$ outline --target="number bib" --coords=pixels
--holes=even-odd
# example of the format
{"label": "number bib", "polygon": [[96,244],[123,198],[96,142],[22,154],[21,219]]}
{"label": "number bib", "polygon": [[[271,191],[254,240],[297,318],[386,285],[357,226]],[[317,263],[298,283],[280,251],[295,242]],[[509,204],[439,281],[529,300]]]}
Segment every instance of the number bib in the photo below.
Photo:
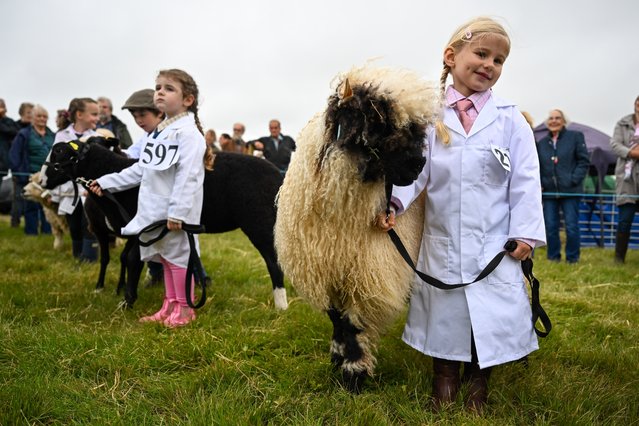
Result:
{"label": "number bib", "polygon": [[168,140],[157,140],[152,138],[148,138],[145,143],[141,153],[139,161],[140,167],[156,170],[165,170],[177,163],[179,156],[179,151],[177,142]]}

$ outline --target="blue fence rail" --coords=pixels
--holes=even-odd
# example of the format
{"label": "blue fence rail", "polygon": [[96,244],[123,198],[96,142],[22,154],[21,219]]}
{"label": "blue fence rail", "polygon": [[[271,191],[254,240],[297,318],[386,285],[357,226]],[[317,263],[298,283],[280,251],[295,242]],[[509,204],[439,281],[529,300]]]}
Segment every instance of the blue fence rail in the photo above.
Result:
{"label": "blue fence rail", "polygon": [[[619,210],[615,203],[616,196],[613,194],[583,194],[581,199],[579,221],[581,236],[581,246],[586,247],[614,247],[619,214]],[[631,228],[629,246],[631,249],[639,249],[639,214],[635,214],[634,220]]]}

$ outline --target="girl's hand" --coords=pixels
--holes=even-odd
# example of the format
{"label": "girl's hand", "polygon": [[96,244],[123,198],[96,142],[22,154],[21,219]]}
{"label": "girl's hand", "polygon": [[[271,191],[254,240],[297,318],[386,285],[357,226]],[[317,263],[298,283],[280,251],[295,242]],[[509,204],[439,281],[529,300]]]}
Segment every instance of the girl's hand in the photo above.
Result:
{"label": "girl's hand", "polygon": [[517,247],[514,251],[509,253],[509,255],[516,259],[521,261],[524,260],[529,259],[532,253],[532,247],[524,242],[519,240],[515,240]]}
{"label": "girl's hand", "polygon": [[89,186],[88,189],[93,193],[99,196],[102,196],[103,194],[102,190],[100,186],[97,182],[96,180],[93,180]]}
{"label": "girl's hand", "polygon": [[395,213],[391,211],[389,215],[385,211],[378,214],[376,217],[373,225],[381,231],[387,232],[394,227],[396,223],[395,220]]}
{"label": "girl's hand", "polygon": [[167,221],[167,227],[170,231],[174,231],[181,230],[182,228],[182,221],[178,220],[179,219],[168,218]]}

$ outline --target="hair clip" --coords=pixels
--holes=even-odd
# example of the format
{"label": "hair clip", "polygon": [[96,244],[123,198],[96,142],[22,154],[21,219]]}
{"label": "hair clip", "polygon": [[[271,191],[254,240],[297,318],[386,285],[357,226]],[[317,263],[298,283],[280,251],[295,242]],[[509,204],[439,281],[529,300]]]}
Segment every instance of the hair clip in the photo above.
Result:
{"label": "hair clip", "polygon": [[467,41],[471,39],[472,37],[472,31],[471,33],[470,28],[467,28],[463,36],[462,35],[462,40],[467,40]]}

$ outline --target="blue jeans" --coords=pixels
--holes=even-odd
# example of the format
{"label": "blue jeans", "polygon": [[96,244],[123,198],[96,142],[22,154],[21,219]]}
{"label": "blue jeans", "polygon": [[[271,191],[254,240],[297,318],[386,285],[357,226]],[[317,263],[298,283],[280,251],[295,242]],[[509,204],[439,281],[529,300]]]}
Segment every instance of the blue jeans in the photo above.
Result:
{"label": "blue jeans", "polygon": [[579,197],[566,197],[562,198],[543,198],[543,208],[546,232],[547,244],[547,257],[548,259],[557,261],[561,259],[561,245],[559,233],[560,223],[560,209],[563,211],[566,234],[566,260],[569,262],[578,262],[580,254],[580,232],[578,220],[579,220]]}
{"label": "blue jeans", "polygon": [[41,234],[51,234],[51,228],[45,217],[43,207],[39,204],[28,200],[24,200],[25,233],[28,235],[38,235],[39,225]]}
{"label": "blue jeans", "polygon": [[617,231],[621,233],[630,233],[635,214],[639,209],[639,205],[638,201],[633,203],[626,203],[618,206],[619,211]]}

